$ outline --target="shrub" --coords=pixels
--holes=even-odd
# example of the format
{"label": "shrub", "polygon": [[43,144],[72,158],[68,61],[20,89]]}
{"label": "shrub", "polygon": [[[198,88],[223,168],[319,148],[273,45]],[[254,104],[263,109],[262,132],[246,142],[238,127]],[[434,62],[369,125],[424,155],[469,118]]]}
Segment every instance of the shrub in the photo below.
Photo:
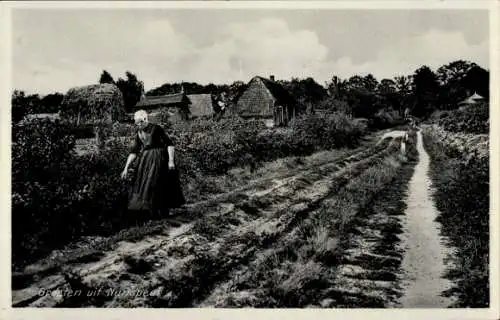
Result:
{"label": "shrub", "polygon": [[12,217],[13,259],[16,263],[24,263],[86,232],[97,232],[110,230],[112,223],[116,221],[121,213],[121,207],[125,198],[127,185],[120,179],[120,173],[123,168],[127,154],[125,148],[129,141],[110,141],[104,153],[79,156],[74,153],[75,139],[72,134],[73,130],[68,125],[46,120],[33,120],[26,124],[13,126],[12,151]]}
{"label": "shrub", "polygon": [[[59,224],[60,218],[72,207],[72,200],[75,196],[75,190],[73,186],[72,175],[68,175],[72,167],[73,149],[75,144],[74,137],[68,134],[68,128],[57,122],[52,122],[48,120],[34,120],[21,125],[14,125],[12,139],[12,216],[13,256],[25,254],[24,248],[28,251],[36,245],[40,236],[51,236],[50,231],[57,231],[57,226],[62,227],[56,234],[63,233],[67,231],[63,224]],[[56,230],[48,230],[54,226]]]}
{"label": "shrub", "polygon": [[[431,174],[434,184],[436,204],[440,212],[438,219],[442,226],[443,234],[448,237],[456,248],[455,260],[447,276],[455,280],[456,286],[447,292],[458,297],[455,307],[488,307],[489,301],[489,269],[488,265],[489,247],[489,161],[487,146],[476,149],[477,152],[470,153],[471,147],[478,145],[471,142],[471,146],[467,146],[465,142],[454,144],[461,137],[453,139],[453,135],[449,134],[444,138],[436,128],[424,129],[424,145],[431,158]],[[459,145],[465,147],[462,151],[458,150]]]}
{"label": "shrub", "polygon": [[115,122],[110,126],[109,130],[110,136],[115,137],[131,137],[135,134],[136,130],[136,126],[134,124],[128,123],[119,122]]}
{"label": "shrub", "polygon": [[390,128],[395,126],[402,125],[406,122],[404,120],[397,111],[388,109],[380,109],[373,117],[371,123],[371,129],[383,129]]}
{"label": "shrub", "polygon": [[350,147],[356,145],[364,130],[363,124],[354,121],[342,113],[332,112],[320,116],[316,115],[310,115],[301,117],[293,120],[291,126],[294,135],[293,137],[295,141],[300,141],[305,146],[314,147],[315,150],[322,149],[331,149],[345,146]]}
{"label": "shrub", "polygon": [[437,122],[441,126],[446,130],[453,132],[463,132],[477,134],[485,134],[489,133],[489,103],[483,103],[485,102],[469,106],[465,108],[448,112],[441,116]]}

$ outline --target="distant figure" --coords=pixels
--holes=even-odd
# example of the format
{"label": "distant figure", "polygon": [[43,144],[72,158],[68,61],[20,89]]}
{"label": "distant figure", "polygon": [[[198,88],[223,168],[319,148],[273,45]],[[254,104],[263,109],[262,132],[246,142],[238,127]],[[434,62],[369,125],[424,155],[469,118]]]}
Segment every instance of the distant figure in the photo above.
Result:
{"label": "distant figure", "polygon": [[130,193],[128,209],[134,211],[142,211],[149,212],[150,215],[160,217],[168,213],[169,208],[176,208],[182,206],[185,202],[180,183],[177,169],[175,165],[174,150],[174,145],[161,126],[155,124],[149,123],[148,114],[143,110],[139,110],[134,115],[134,121],[138,128],[135,134],[135,139],[121,176],[122,178],[126,178],[131,164],[138,158],[138,162],[137,169],[133,176],[133,182]]}
{"label": "distant figure", "polygon": [[402,155],[406,155],[406,147],[408,139],[408,133],[405,133],[401,142],[401,151]]}

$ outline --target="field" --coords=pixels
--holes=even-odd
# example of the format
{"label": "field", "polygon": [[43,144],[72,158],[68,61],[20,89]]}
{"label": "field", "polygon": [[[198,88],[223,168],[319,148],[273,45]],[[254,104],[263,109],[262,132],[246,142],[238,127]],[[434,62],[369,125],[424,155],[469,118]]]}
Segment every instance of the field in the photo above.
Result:
{"label": "field", "polygon": [[[449,199],[451,178],[457,191],[465,181],[447,171],[448,182],[443,182],[443,162],[439,152],[445,148],[435,145],[439,141],[449,147],[449,156],[464,155],[459,160],[477,164],[477,168],[468,171],[478,184],[485,183],[484,157],[465,155],[487,154],[456,148],[455,141],[461,146],[467,146],[463,139],[473,142],[476,136],[462,137],[455,133],[454,140],[440,139],[439,134],[451,135],[440,127],[424,126],[418,132],[410,127],[369,132],[336,115],[328,127],[316,125],[322,119],[311,119],[292,125],[291,130],[267,132],[246,127],[228,131],[208,125],[187,137],[185,131],[170,129],[180,154],[179,166],[183,175],[183,186],[189,202],[174,217],[151,221],[137,221],[141,218],[125,216],[116,203],[120,193],[117,180],[100,182],[104,189],[117,188],[111,196],[105,195],[103,207],[91,206],[103,194],[93,187],[87,194],[87,201],[75,202],[80,211],[60,211],[78,217],[65,221],[74,232],[63,247],[57,247],[42,235],[59,229],[39,230],[40,236],[14,238],[22,243],[32,243],[31,260],[21,255],[13,267],[13,305],[47,307],[235,307],[277,308],[298,307],[346,308],[415,307],[419,287],[408,283],[408,273],[422,283],[440,280],[441,259],[429,262],[437,267],[430,280],[414,262],[412,255],[426,245],[437,252],[444,250],[438,242],[438,231],[431,220],[422,218],[410,219],[416,203],[439,207],[439,225],[452,246],[460,248],[456,259],[470,263],[458,276],[448,276],[455,288],[436,287],[436,292],[424,293],[429,300],[436,300],[445,291],[450,299],[438,300],[442,307],[454,305],[484,306],[485,300],[472,300],[472,288],[484,291],[488,276],[484,229],[487,225],[487,199],[475,212],[470,203],[460,203],[453,209],[462,210],[459,218],[451,217],[446,210],[455,199]],[[104,168],[96,173],[118,174],[124,163],[123,145],[115,154],[112,148],[124,144],[120,139],[111,139],[105,159],[116,164],[112,169],[99,162],[99,151],[91,152],[81,146],[79,155]],[[457,237],[467,225],[467,212],[474,212],[483,234],[464,239]],[[436,241],[403,245],[419,228],[435,233]],[[436,190],[432,198],[422,191],[431,180]],[[470,243],[476,243],[476,250],[471,260]],[[467,284],[471,274],[477,275],[473,284]],[[430,159],[430,169],[427,173],[425,163]],[[106,212],[104,206],[112,207],[114,211]],[[483,186],[481,197],[488,197]],[[409,138],[402,148],[405,133]],[[212,133],[217,139],[206,139]],[[451,268],[448,275],[457,275]]]}

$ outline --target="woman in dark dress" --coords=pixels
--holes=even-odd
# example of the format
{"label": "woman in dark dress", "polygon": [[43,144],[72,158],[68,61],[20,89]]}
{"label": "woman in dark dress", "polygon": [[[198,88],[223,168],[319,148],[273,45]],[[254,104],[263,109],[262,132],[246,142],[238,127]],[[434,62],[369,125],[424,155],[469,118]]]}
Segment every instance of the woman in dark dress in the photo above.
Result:
{"label": "woman in dark dress", "polygon": [[125,167],[121,175],[123,179],[127,177],[131,164],[137,159],[138,161],[137,168],[134,174],[128,202],[128,209],[134,211],[144,211],[148,212],[153,216],[162,216],[168,213],[169,208],[177,208],[182,206],[185,202],[180,183],[178,173],[175,166],[174,149],[172,142],[161,126],[148,122],[148,115],[146,111],[141,110],[134,113],[134,120],[138,130],[135,135],[135,140],[127,159]]}

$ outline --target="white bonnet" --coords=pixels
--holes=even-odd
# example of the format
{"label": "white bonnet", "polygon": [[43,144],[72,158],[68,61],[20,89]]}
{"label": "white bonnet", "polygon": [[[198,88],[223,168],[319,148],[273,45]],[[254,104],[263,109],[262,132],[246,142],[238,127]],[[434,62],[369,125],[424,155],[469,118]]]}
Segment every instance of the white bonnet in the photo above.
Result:
{"label": "white bonnet", "polygon": [[148,113],[144,110],[139,110],[134,113],[134,121],[141,121],[148,122]]}

